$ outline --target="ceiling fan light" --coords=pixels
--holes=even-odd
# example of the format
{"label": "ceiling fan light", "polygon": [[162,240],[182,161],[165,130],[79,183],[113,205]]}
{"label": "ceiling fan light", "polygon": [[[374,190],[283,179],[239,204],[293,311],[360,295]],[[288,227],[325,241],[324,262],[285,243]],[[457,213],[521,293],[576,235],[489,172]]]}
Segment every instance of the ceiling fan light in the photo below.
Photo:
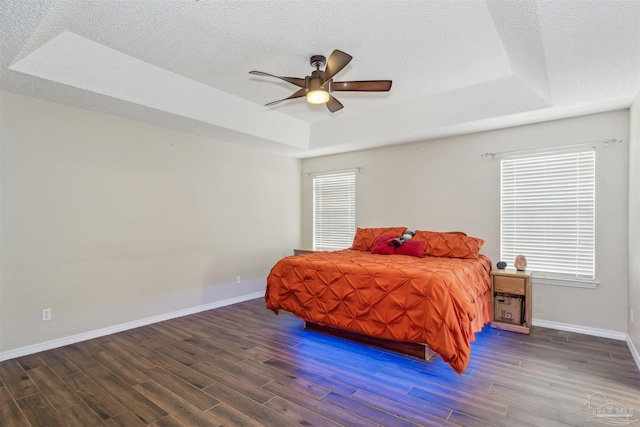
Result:
{"label": "ceiling fan light", "polygon": [[329,100],[329,94],[327,91],[320,89],[317,90],[309,91],[306,96],[308,102],[312,104],[326,104]]}

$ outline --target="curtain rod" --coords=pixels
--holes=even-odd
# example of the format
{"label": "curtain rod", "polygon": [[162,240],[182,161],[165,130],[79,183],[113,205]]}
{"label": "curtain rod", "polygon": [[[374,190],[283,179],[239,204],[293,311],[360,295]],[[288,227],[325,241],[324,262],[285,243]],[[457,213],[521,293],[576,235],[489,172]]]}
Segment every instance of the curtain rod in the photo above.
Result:
{"label": "curtain rod", "polygon": [[335,173],[336,174],[348,172],[362,172],[364,169],[364,167],[355,167],[353,168],[344,169],[336,170],[317,171],[313,172],[304,172],[303,174],[307,176],[307,177],[311,177],[312,175],[323,174],[331,174]]}
{"label": "curtain rod", "polygon": [[609,139],[607,140],[601,140],[574,144],[555,146],[551,146],[532,149],[509,151],[500,152],[492,153],[489,152],[481,154],[481,157],[487,157],[492,159],[504,157],[505,155],[520,154],[532,153],[560,149],[566,149],[590,146],[594,148],[596,144],[610,145],[623,142],[623,140],[617,139]]}

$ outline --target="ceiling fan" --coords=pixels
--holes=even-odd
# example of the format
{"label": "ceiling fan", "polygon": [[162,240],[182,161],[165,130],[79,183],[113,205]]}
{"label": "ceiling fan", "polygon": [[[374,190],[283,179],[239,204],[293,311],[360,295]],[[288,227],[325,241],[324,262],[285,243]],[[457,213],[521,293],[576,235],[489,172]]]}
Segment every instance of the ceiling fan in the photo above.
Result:
{"label": "ceiling fan", "polygon": [[[278,78],[301,88],[289,97],[268,103],[264,106],[271,106],[286,100],[303,97],[311,104],[326,104],[330,112],[336,112],[344,107],[331,93],[335,91],[348,91],[379,92],[390,91],[392,80],[347,81],[341,82],[334,82],[333,77],[339,72],[352,60],[352,56],[336,49],[331,54],[328,59],[321,55],[315,55],[310,58],[310,64],[316,68],[310,75],[303,78],[277,76],[259,71],[250,71],[250,74]],[[327,64],[324,71],[319,68]]]}

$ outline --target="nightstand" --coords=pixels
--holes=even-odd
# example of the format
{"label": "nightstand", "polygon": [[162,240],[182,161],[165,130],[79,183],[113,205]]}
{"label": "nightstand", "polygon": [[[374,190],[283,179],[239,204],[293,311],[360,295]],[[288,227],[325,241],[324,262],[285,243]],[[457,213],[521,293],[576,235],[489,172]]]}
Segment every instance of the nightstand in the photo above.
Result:
{"label": "nightstand", "polygon": [[293,249],[294,255],[298,255],[311,253],[322,252],[322,250],[311,249],[307,249],[297,248],[295,249]]}
{"label": "nightstand", "polygon": [[501,329],[526,334],[530,333],[532,313],[531,304],[532,300],[531,291],[531,272],[509,269],[503,270],[494,270],[491,272],[492,284],[492,298],[493,320],[491,324],[493,328]]}

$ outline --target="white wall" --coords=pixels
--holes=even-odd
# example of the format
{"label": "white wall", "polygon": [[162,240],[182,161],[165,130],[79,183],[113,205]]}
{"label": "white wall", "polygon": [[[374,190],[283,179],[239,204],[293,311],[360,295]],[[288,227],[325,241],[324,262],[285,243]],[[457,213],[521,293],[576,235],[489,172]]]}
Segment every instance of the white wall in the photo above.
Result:
{"label": "white wall", "polygon": [[[640,92],[636,97],[630,109],[630,139],[629,172],[629,289],[628,293],[629,303],[629,309],[634,311],[634,321],[628,320],[628,332],[636,352],[636,358],[640,352]],[[636,362],[640,365],[640,358]]]}
{"label": "white wall", "polygon": [[[356,218],[358,226],[406,226],[412,229],[425,229],[441,231],[461,230],[486,241],[483,250],[494,262],[498,262],[500,221],[499,208],[500,189],[499,161],[480,156],[481,154],[587,142],[613,138],[621,139],[625,143],[606,146],[598,145],[596,164],[597,231],[596,268],[600,284],[595,290],[538,284],[533,287],[533,319],[626,333],[627,287],[627,222],[629,110],[613,112],[474,134],[303,160],[303,173],[360,167],[365,169],[357,175]],[[312,242],[311,178],[303,178],[303,244],[310,246]]]}
{"label": "white wall", "polygon": [[[222,142],[2,92],[1,97],[1,224],[0,353],[14,349],[241,296],[264,291],[266,274],[275,262],[300,243],[300,161]],[[48,307],[53,310],[53,321],[40,321],[41,309]],[[236,276],[241,275],[242,284],[236,285]]]}

